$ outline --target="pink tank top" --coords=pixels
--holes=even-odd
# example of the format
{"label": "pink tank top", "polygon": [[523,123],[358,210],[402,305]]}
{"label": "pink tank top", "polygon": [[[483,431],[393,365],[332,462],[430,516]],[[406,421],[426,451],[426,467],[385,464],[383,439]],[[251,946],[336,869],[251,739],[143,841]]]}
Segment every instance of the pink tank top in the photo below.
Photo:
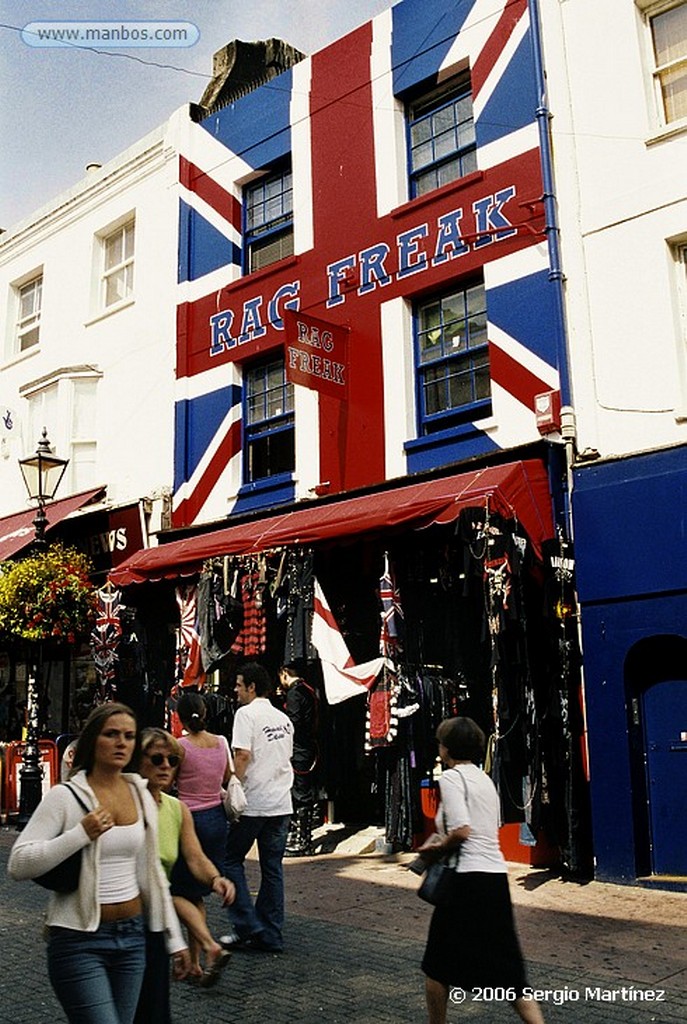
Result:
{"label": "pink tank top", "polygon": [[195,746],[184,736],[178,740],[185,750],[185,757],[179,769],[177,778],[178,796],[193,811],[205,810],[221,804],[221,786],[227,763],[227,752],[225,744],[218,736],[218,746],[211,748],[203,748]]}

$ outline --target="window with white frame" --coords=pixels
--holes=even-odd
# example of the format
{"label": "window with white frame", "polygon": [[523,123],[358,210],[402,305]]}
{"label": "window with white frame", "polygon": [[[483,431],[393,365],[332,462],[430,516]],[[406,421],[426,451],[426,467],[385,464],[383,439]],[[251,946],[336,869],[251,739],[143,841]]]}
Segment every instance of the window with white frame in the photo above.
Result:
{"label": "window with white frame", "polygon": [[20,286],[16,286],[17,314],[15,336],[15,349],[18,354],[38,345],[40,338],[43,280],[44,275],[40,274]]}
{"label": "window with white frame", "polygon": [[249,483],[293,472],[295,464],[294,386],[286,380],[284,356],[280,354],[248,366],[244,369],[244,482]]}
{"label": "window with white frame", "polygon": [[650,33],[653,86],[661,121],[667,125],[687,119],[687,0],[658,0],[654,3],[638,0]]}
{"label": "window with white frame", "polygon": [[246,273],[254,272],[292,254],[294,250],[293,223],[293,193],[291,163],[268,173],[257,181],[244,187],[244,268]]}
{"label": "window with white frame", "polygon": [[477,169],[476,145],[470,76],[461,76],[441,86],[427,91],[408,102],[406,107],[409,141],[410,190],[413,197],[422,195],[471,173]]}
{"label": "window with white frame", "polygon": [[101,304],[103,309],[108,309],[132,297],[134,284],[134,265],[135,221],[131,219],[111,232],[101,236],[102,260],[101,291]]}
{"label": "window with white frame", "polygon": [[465,287],[451,289],[417,303],[415,309],[416,372],[420,435],[427,435],[491,413],[491,386],[487,326],[486,296],[483,284],[479,282]]}
{"label": "window with white frame", "polygon": [[100,373],[83,367],[62,370],[49,380],[23,387],[21,392],[28,402],[28,435],[32,449],[40,438],[45,426],[49,439],[61,457],[69,458],[69,462],[63,486],[65,492],[77,493],[95,484],[97,443],[96,439],[97,389]]}

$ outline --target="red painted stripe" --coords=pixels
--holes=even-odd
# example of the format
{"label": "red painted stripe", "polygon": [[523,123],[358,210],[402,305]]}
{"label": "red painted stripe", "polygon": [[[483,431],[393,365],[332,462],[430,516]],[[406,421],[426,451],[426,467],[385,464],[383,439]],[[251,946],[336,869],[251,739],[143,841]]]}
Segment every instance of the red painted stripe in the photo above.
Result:
{"label": "red painted stripe", "polygon": [[233,196],[224,189],[207,174],[187,159],[180,155],[179,162],[179,182],[211,206],[213,210],[224,218],[240,233],[242,222],[241,204],[238,199]]}
{"label": "red painted stripe", "polygon": [[494,29],[474,64],[471,75],[473,97],[477,96],[484,83],[502,52],[519,21],[527,9],[527,0],[511,0],[506,5]]}
{"label": "red painted stripe", "polygon": [[539,393],[552,390],[551,385],[542,380],[519,363],[490,340],[489,346],[491,378],[520,402],[534,411],[534,398]]}
{"label": "red painted stripe", "polygon": [[173,512],[172,517],[173,526],[183,526],[194,522],[202,507],[211,493],[226,465],[241,449],[241,421],[233,423],[205,470],[190,496],[183,501]]}
{"label": "red painted stripe", "polygon": [[[372,27],[370,22],[312,57],[311,100],[311,123],[315,250],[320,264],[355,253],[381,236],[377,214],[370,58],[372,43]],[[320,479],[329,481],[331,493],[352,489],[385,477],[382,360],[378,294],[368,303],[353,296],[354,305],[333,309],[331,319],[341,323],[341,317],[355,316],[356,332],[349,350],[349,399],[346,403],[326,396],[320,396]],[[328,310],[311,310],[316,315],[328,320]]]}

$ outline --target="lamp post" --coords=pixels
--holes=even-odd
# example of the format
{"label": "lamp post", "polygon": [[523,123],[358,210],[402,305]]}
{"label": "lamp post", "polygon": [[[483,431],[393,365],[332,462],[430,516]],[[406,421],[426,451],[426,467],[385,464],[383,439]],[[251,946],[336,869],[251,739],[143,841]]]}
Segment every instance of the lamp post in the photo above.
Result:
{"label": "lamp post", "polygon": [[[27,730],[20,776],[21,787],[19,813],[17,827],[23,829],[42,797],[42,781],[43,773],[40,761],[39,728],[40,691],[42,672],[42,646],[39,640],[35,659],[30,659],[27,686]],[[53,499],[70,461],[53,455],[45,426],[34,454],[18,461],[30,500],[37,502],[37,513],[33,522],[35,533],[33,545],[35,550],[42,551],[47,547],[46,534],[48,520],[45,510],[45,504]]]}

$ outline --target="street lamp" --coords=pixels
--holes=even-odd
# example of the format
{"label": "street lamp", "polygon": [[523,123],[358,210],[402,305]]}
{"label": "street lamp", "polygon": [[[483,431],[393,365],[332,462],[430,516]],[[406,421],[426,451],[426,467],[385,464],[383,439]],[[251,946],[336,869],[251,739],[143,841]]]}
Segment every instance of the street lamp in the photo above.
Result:
{"label": "street lamp", "polygon": [[35,454],[19,460],[19,464],[30,499],[38,504],[37,516],[34,520],[35,534],[34,546],[40,549],[46,546],[45,534],[48,522],[44,505],[53,499],[70,460],[60,458],[53,454],[47,435],[47,431],[44,426]]}
{"label": "street lamp", "polygon": [[[39,706],[42,669],[42,647],[39,640],[36,659],[30,659],[27,684],[27,731],[20,774],[21,788],[19,813],[17,827],[22,830],[42,798],[42,780],[43,774],[40,762],[39,733]],[[33,523],[35,529],[34,548],[39,551],[47,548],[46,533],[48,521],[44,505],[53,499],[70,461],[53,455],[45,426],[34,454],[18,461],[30,500],[37,502],[37,513]]]}

